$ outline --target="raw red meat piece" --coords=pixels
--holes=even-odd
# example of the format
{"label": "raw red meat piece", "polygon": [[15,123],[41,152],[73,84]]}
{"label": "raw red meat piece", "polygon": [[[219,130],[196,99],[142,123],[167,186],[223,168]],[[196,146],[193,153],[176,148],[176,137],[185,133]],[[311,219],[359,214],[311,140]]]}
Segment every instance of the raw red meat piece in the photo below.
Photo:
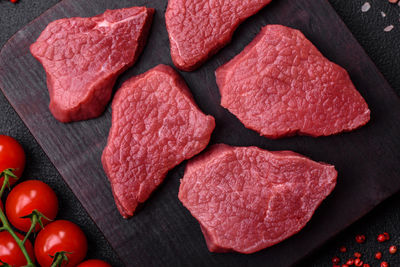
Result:
{"label": "raw red meat piece", "polygon": [[207,152],[189,161],[180,185],[179,198],[183,204],[200,223],[208,247],[211,252],[222,252],[235,251],[248,254],[255,252],[278,243],[300,231],[311,218],[315,210],[334,188],[336,184],[337,173],[334,166],[313,161],[296,153],[289,151],[271,152],[255,147],[232,147],[225,145],[215,145]]}
{"label": "raw red meat piece", "polygon": [[300,31],[279,25],[267,25],[259,34],[242,52],[229,62],[216,70],[217,83],[221,94],[221,105],[226,108],[237,117],[246,127],[254,130],[267,137],[274,138],[297,134],[301,134],[313,136],[325,136],[345,131],[350,131],[366,124],[370,118],[370,111],[366,103],[354,86],[345,70],[324,57],[310,41],[306,39]]}
{"label": "raw red meat piece", "polygon": [[194,101],[190,92],[182,78],[170,66],[160,65],[145,73],[126,81],[118,91],[115,96],[112,103],[112,125],[109,135],[107,145],[103,151],[102,160],[104,169],[110,181],[117,206],[122,216],[126,218],[132,216],[138,204],[144,202],[163,180],[169,171],[184,160],[192,157],[204,149],[207,145],[215,125],[214,118],[206,115],[199,109]]}
{"label": "raw red meat piece", "polygon": [[103,14],[88,18],[68,18],[57,20],[49,24],[30,48],[32,54],[44,67],[47,77],[47,85],[50,96],[50,110],[56,119],[62,122],[78,121],[97,117],[103,112],[111,96],[113,86],[117,77],[125,70],[134,64],[144,47],[151,24],[154,10],[146,7],[134,7],[114,10],[108,10]]}
{"label": "raw red meat piece", "polygon": [[165,15],[171,50],[171,56],[175,66],[182,70],[189,71],[195,70],[209,58],[216,53],[230,41],[235,30],[244,20],[256,13],[272,0],[224,0],[220,1],[200,0],[169,0],[167,10]]}

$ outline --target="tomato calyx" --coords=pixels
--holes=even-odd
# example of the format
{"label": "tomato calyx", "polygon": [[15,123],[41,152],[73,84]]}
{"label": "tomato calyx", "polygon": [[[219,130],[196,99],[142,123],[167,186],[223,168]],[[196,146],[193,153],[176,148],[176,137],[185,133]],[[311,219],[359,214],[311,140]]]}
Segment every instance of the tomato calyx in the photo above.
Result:
{"label": "tomato calyx", "polygon": [[51,256],[49,257],[53,258],[53,263],[52,261],[51,267],[61,267],[63,263],[68,263],[69,260],[68,259],[67,254],[73,254],[70,252],[62,251],[54,253],[56,254],[53,255],[55,256]]}
{"label": "tomato calyx", "polygon": [[24,244],[32,232],[33,231],[35,230],[37,224],[39,224],[43,230],[44,226],[42,220],[43,219],[47,220],[48,221],[52,221],[52,220],[48,218],[40,212],[39,211],[35,209],[29,214],[25,216],[21,217],[22,218],[28,218],[31,220],[31,224],[30,228],[25,237],[23,241]]}
{"label": "tomato calyx", "polygon": [[8,264],[0,259],[0,263],[2,264],[2,267],[12,267],[12,266]]}
{"label": "tomato calyx", "polygon": [[4,178],[3,184],[0,190],[0,197],[2,196],[6,187],[9,189],[11,188],[10,181],[10,179],[13,179],[18,180],[18,178],[14,173],[15,169],[10,168],[3,170],[0,174],[0,178]]}

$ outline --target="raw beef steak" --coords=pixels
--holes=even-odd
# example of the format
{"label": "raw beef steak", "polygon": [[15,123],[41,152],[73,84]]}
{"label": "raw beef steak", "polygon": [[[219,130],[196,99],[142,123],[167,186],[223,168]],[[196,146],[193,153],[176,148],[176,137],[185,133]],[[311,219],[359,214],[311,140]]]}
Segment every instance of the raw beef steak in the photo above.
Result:
{"label": "raw beef steak", "polygon": [[236,28],[246,19],[256,13],[272,0],[223,0],[219,1],[203,0],[169,0],[167,10],[165,15],[171,50],[171,56],[174,63],[179,69],[187,71],[192,71],[201,65],[210,57],[217,52],[228,43],[229,43]]}
{"label": "raw beef steak", "polygon": [[200,223],[208,247],[211,252],[222,252],[235,251],[248,254],[255,252],[278,243],[300,231],[311,218],[315,210],[326,197],[332,192],[336,183],[337,173],[334,166],[322,163],[318,163],[291,151],[271,152],[255,147],[232,147],[225,145],[215,145],[210,150],[190,161],[187,165],[179,190],[179,198],[183,204]]}
{"label": "raw beef steak", "polygon": [[104,169],[110,181],[116,204],[122,216],[126,218],[132,216],[138,204],[144,202],[163,180],[167,172],[183,161],[192,157],[204,149],[207,145],[215,125],[214,118],[203,114],[194,101],[183,79],[170,66],[160,65],[145,73],[126,81],[118,91],[115,96],[112,103],[112,125],[109,135],[107,145],[103,151],[102,160]]}
{"label": "raw beef steak", "polygon": [[366,124],[370,118],[370,111],[366,103],[352,83],[347,72],[342,68],[324,57],[317,49],[300,31],[279,25],[267,25],[259,34],[242,52],[229,62],[216,70],[217,83],[221,94],[221,105],[226,108],[237,117],[246,127],[254,130],[267,137],[276,138],[297,134],[309,135],[314,137],[331,135],[344,131],[350,131]]}
{"label": "raw beef steak", "polygon": [[42,63],[47,75],[47,84],[50,96],[50,110],[56,119],[63,122],[77,121],[97,117],[103,112],[111,96],[113,86],[117,77],[126,69],[134,64],[144,47],[150,27],[154,10],[146,7],[133,7],[124,9],[108,10],[103,14],[89,18],[67,18],[58,20],[49,24],[30,48],[32,55]]}

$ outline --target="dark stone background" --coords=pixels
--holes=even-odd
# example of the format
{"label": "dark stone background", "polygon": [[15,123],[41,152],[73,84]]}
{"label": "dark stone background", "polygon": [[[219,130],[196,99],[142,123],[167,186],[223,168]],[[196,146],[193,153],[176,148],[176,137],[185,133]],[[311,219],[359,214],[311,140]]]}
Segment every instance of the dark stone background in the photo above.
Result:
{"label": "dark stone background", "polygon": [[[21,143],[27,153],[27,164],[23,179],[40,179],[49,184],[56,192],[60,200],[60,210],[58,218],[71,220],[81,226],[88,238],[89,242],[88,258],[97,258],[106,260],[114,266],[122,266],[120,261],[73,194],[18,116],[0,92],[0,133],[12,136]],[[400,94],[400,6],[391,4],[386,0],[369,0],[372,9],[365,13],[361,13],[361,6],[368,0],[329,0],[335,9],[397,93]],[[400,246],[400,194],[397,194],[380,205],[369,214],[322,247],[303,261],[302,266],[332,266],[331,258],[336,255],[342,258],[342,262],[357,251],[363,253],[363,260],[373,266],[379,266],[379,262],[372,257],[377,250],[382,251],[384,259],[388,261],[391,266],[400,266],[400,253],[391,256],[388,252],[389,245],[394,244]],[[13,4],[5,0],[0,0],[0,47],[19,29],[59,1],[57,0],[22,0],[17,4]],[[376,240],[376,236],[385,230],[392,235],[389,242],[379,244]],[[367,240],[362,246],[354,241],[354,236],[359,233],[366,234]],[[389,32],[383,32],[384,27],[392,24],[395,28]],[[344,244],[349,252],[340,253],[338,248]],[[381,16],[381,11],[385,13],[385,17]],[[309,0],[313,1],[326,1],[324,0]]]}

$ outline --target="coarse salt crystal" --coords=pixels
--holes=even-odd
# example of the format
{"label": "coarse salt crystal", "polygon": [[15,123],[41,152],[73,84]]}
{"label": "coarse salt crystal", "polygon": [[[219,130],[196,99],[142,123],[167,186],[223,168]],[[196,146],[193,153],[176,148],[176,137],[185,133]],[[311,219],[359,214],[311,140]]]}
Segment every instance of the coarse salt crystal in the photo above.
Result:
{"label": "coarse salt crystal", "polygon": [[366,2],[362,5],[361,10],[363,12],[367,12],[371,7],[370,3],[368,2]]}
{"label": "coarse salt crystal", "polygon": [[386,14],[382,11],[381,10],[381,15],[382,17],[386,17]]}
{"label": "coarse salt crystal", "polygon": [[394,27],[393,25],[390,25],[384,28],[385,33],[386,32],[390,32]]}

